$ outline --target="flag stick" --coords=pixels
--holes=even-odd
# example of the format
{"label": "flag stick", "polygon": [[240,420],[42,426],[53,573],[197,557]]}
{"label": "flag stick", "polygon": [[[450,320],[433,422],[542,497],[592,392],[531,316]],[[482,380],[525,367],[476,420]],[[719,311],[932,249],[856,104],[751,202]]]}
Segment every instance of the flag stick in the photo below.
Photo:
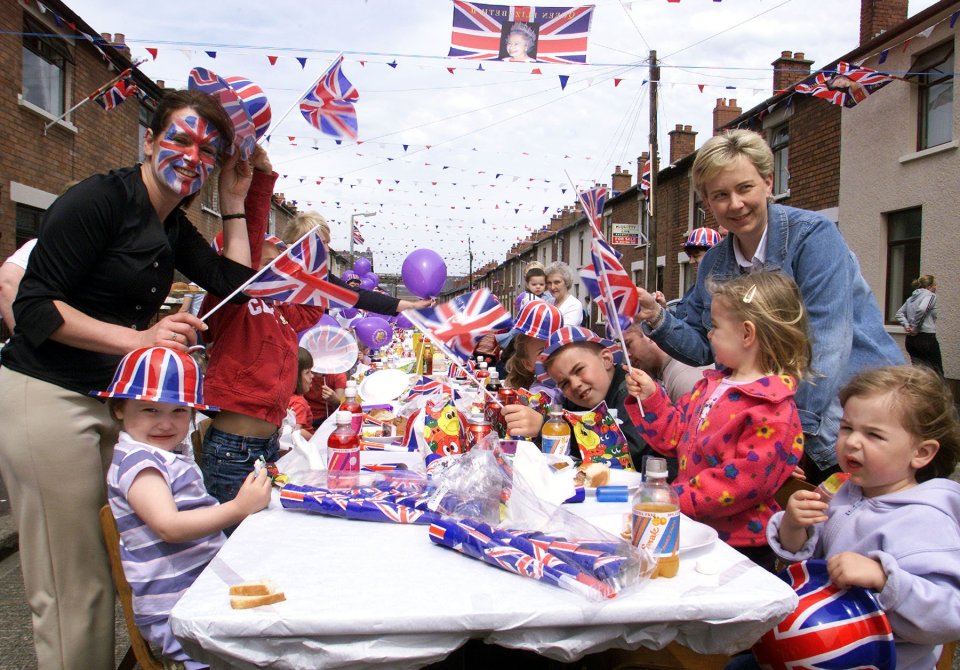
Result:
{"label": "flag stick", "polygon": [[290,245],[279,255],[226,297],[209,311],[199,318],[204,322],[234,297],[262,275],[265,271],[273,266],[278,261],[282,258],[286,257],[290,252],[294,248],[316,229],[320,228],[317,226],[308,231],[294,243]]}
{"label": "flag stick", "polygon": [[[291,112],[294,108],[298,107],[304,95],[302,95],[295,100],[279,119],[276,123],[272,124],[274,129],[278,128],[280,125]],[[333,63],[343,56],[343,52],[341,51],[322,72],[320,76],[316,79],[308,90],[309,91],[314,89],[330,68]],[[268,141],[272,133],[265,133],[258,141],[258,143],[263,143],[264,141]]]}
{"label": "flag stick", "polygon": [[74,111],[87,102],[94,99],[122,79],[131,74],[133,68],[127,68],[119,74],[100,87],[95,91],[67,110],[57,118],[44,125],[42,133],[44,136],[51,127],[65,118]]}

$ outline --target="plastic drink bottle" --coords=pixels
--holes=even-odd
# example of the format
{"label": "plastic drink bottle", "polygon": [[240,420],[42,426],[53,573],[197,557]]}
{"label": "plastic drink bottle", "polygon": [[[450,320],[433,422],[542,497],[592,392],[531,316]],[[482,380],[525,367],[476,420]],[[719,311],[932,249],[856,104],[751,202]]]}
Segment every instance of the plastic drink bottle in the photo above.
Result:
{"label": "plastic drink bottle", "polygon": [[486,385],[487,390],[493,395],[497,395],[498,391],[502,388],[502,384],[499,378],[499,372],[495,369],[490,369],[488,372],[488,377]]}
{"label": "plastic drink bottle", "polygon": [[361,406],[357,401],[357,389],[348,385],[345,391],[345,399],[339,408],[339,411],[350,413],[352,419],[351,426],[355,434],[359,434],[362,426],[362,410]]}
{"label": "plastic drink bottle", "polygon": [[544,424],[541,431],[541,448],[544,453],[563,455],[568,455],[570,451],[571,429],[568,422],[564,419],[562,409],[554,404],[549,411],[549,419]]}
{"label": "plastic drink bottle", "polygon": [[489,377],[489,373],[487,363],[483,361],[479,362],[477,371],[475,372],[475,376],[478,381],[485,386]]}
{"label": "plastic drink bottle", "polygon": [[328,439],[327,447],[328,457],[328,485],[332,488],[348,488],[357,485],[359,471],[359,440],[357,434],[351,427],[352,413],[345,411],[338,411],[336,417],[337,427]]}
{"label": "plastic drink bottle", "polygon": [[428,376],[433,374],[433,345],[429,340],[423,343],[423,360],[422,364],[423,368],[423,374]]}
{"label": "plastic drink bottle", "polygon": [[634,546],[646,548],[658,562],[652,577],[675,577],[679,568],[679,532],[680,520],[679,499],[672,486],[667,483],[667,464],[664,458],[648,457],[646,461],[644,481],[632,500],[631,533]]}

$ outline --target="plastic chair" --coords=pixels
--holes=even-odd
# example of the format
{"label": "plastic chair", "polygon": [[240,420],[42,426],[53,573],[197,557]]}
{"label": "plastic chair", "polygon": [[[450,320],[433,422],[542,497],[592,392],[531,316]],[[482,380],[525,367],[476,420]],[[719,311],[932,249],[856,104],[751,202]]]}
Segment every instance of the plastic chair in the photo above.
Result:
{"label": "plastic chair", "polygon": [[120,541],[119,532],[110,505],[104,505],[100,511],[100,523],[109,557],[115,587],[121,603],[131,644],[117,670],[131,670],[138,664],[145,670],[164,670],[163,664],[152,651],[140,632],[135,622],[132,601],[132,590],[124,575],[120,554]]}

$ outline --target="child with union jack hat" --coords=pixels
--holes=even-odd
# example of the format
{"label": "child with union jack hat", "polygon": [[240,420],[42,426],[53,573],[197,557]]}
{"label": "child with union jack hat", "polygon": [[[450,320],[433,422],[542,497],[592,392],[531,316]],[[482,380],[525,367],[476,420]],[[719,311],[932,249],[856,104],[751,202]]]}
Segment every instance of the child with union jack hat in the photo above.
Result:
{"label": "child with union jack hat", "polygon": [[122,359],[108,390],[92,394],[107,398],[112,415],[122,426],[107,475],[108,501],[120,531],[120,552],[125,576],[133,591],[134,618],[145,639],[159,647],[164,658],[184,664],[188,668],[207,667],[189,659],[167,623],[170,611],[204,566],[213,558],[226,539],[221,531],[265,507],[270,500],[271,481],[265,470],[247,476],[235,499],[222,506],[206,491],[201,473],[195,462],[177,451],[189,431],[194,409],[216,410],[203,402],[202,375],[196,361],[185,353],[160,347],[133,350]]}

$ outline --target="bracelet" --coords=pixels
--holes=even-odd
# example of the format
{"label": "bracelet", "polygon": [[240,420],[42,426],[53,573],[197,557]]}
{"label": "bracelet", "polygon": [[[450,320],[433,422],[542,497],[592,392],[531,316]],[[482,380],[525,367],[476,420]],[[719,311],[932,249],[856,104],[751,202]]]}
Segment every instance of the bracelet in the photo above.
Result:
{"label": "bracelet", "polygon": [[652,330],[656,330],[662,323],[664,319],[666,310],[661,306],[658,314],[651,320],[647,320],[645,321],[648,327]]}
{"label": "bracelet", "polygon": [[239,219],[245,219],[246,215],[243,213],[232,213],[230,214],[221,214],[220,218],[224,221],[228,220]]}

